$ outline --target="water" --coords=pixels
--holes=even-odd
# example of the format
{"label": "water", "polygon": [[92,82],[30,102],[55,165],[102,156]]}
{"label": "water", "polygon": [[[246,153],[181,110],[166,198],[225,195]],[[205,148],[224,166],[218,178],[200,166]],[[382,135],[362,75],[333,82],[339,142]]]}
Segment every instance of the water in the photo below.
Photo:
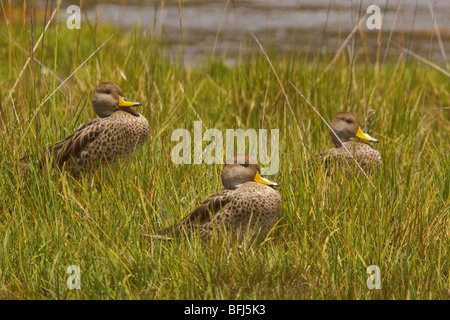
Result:
{"label": "water", "polygon": [[[379,52],[381,59],[399,56],[399,49],[393,44],[392,40],[415,53],[445,67],[446,52],[450,52],[450,0],[405,0],[401,1],[387,0],[376,1],[336,0],[332,1],[324,0],[271,0],[219,1],[195,0],[182,2],[181,12],[177,1],[111,1],[107,3],[96,1],[83,1],[83,19],[95,20],[96,10],[100,22],[108,22],[122,28],[135,27],[138,22],[141,28],[156,30],[170,45],[175,53],[182,50],[185,61],[197,63],[210,56],[213,49],[217,55],[224,55],[231,60],[244,51],[242,45],[246,44],[246,50],[259,50],[257,45],[251,34],[255,34],[263,45],[274,45],[280,52],[303,50],[315,55],[320,50],[333,55],[357,23],[358,16],[363,16],[370,5],[375,4],[380,7],[383,18]],[[366,47],[372,59],[376,55],[378,30],[368,30],[365,22],[361,28],[367,40]],[[356,36],[355,49],[362,51],[363,45],[360,32]],[[437,27],[443,42],[441,46],[436,36]],[[62,10],[61,18],[69,16]],[[433,20],[429,2],[435,15]],[[63,0],[62,6],[67,5]]]}

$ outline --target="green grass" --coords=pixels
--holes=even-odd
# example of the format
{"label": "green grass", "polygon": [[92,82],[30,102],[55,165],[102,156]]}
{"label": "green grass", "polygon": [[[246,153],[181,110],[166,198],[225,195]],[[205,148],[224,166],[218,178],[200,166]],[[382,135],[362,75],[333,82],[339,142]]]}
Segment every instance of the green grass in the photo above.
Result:
{"label": "green grass", "polygon": [[[314,84],[314,79],[324,71],[333,56],[322,56],[312,59],[304,52],[281,54],[266,48],[292,107],[292,112],[263,53],[242,52],[231,68],[219,57],[200,66],[185,66],[173,55],[160,38],[134,30],[119,30],[106,26],[87,26],[79,30],[67,30],[65,21],[51,24],[34,56],[52,71],[44,73],[36,62],[27,66],[10,98],[9,94],[29,56],[30,24],[0,25],[0,169],[0,299],[449,299],[449,110],[450,94],[448,78],[425,64],[402,56],[377,67],[358,51],[353,64],[346,53]],[[160,241],[146,236],[177,221],[202,202],[204,198],[222,188],[220,180],[221,165],[174,165],[169,154],[177,142],[170,141],[174,129],[185,128],[192,132],[194,123],[200,118],[207,128],[226,129],[280,129],[280,171],[272,179],[280,184],[282,207],[279,224],[265,242],[242,249],[219,242],[202,242],[194,236],[174,242]],[[56,170],[39,170],[37,155],[49,144],[63,138],[95,116],[90,103],[93,87],[102,81],[112,81],[119,85],[126,96],[143,104],[139,111],[150,121],[151,137],[133,161],[114,170],[101,170],[98,177],[75,180],[68,174],[59,175]],[[306,161],[332,145],[326,126],[288,82],[294,83],[328,121],[337,111],[349,110],[364,119],[364,105],[376,111],[371,128],[373,136],[381,141],[376,147],[383,155],[384,167],[370,179],[335,177],[328,180],[320,168],[307,168]],[[63,80],[114,32],[114,37],[44,104],[40,105],[61,83],[51,72]],[[81,269],[81,290],[69,290],[66,285],[68,265],[78,265]],[[381,290],[368,290],[366,268],[377,264],[381,270]],[[30,155],[30,169],[25,182],[19,159]],[[42,24],[34,27],[33,38],[36,42],[42,31]],[[12,38],[29,52],[23,52],[13,43]],[[257,48],[257,43],[249,42],[248,47]]]}

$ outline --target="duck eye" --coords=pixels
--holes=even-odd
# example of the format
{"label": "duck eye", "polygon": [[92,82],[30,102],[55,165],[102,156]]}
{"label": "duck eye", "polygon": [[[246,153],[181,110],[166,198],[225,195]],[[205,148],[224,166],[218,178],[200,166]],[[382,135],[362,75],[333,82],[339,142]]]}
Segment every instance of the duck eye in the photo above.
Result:
{"label": "duck eye", "polygon": [[111,94],[111,90],[105,90],[106,95],[107,94]]}
{"label": "duck eye", "polygon": [[345,120],[345,121],[350,124],[352,123],[352,120],[348,119]]}

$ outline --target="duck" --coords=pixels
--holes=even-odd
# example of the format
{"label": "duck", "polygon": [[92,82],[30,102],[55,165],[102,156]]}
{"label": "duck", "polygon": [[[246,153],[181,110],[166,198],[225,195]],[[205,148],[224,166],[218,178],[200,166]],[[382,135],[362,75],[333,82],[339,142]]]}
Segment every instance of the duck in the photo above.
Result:
{"label": "duck", "polygon": [[111,82],[103,82],[96,86],[93,93],[92,104],[94,111],[98,117],[79,127],[74,133],[50,146],[45,150],[45,156],[54,155],[57,165],[64,167],[75,175],[85,172],[91,172],[106,164],[111,165],[121,160],[130,160],[142,147],[149,136],[149,124],[146,118],[131,107],[139,107],[142,103],[127,100],[118,86]]}
{"label": "duck", "polygon": [[259,165],[254,158],[247,154],[239,154],[227,159],[222,170],[221,178],[224,190],[208,197],[197,207],[178,223],[159,232],[157,236],[166,239],[171,239],[187,230],[198,232],[199,236],[203,239],[211,239],[214,234],[225,232],[231,240],[260,239],[266,237],[277,221],[281,210],[281,194],[274,188],[280,186],[263,176]]}
{"label": "duck", "polygon": [[[330,135],[335,147],[327,150],[319,154],[317,158],[321,161],[324,161],[327,168],[332,163],[336,164],[340,169],[344,171],[352,166],[356,166],[355,159],[366,174],[371,174],[379,168],[382,164],[382,158],[379,152],[367,142],[378,143],[377,139],[369,135],[362,127],[356,115],[346,111],[338,113],[334,116],[330,125]],[[354,141],[355,137],[363,141]],[[356,170],[360,171],[358,167]]]}

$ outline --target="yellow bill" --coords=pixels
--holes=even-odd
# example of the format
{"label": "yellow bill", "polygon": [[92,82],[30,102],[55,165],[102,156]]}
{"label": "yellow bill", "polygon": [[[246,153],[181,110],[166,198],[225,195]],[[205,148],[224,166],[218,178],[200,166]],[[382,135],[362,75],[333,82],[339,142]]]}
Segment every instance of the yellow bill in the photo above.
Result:
{"label": "yellow bill", "polygon": [[359,127],[357,132],[355,136],[363,140],[371,142],[378,142],[378,140],[372,137],[362,129]]}
{"label": "yellow bill", "polygon": [[262,184],[270,186],[274,186],[275,187],[280,185],[260,175],[259,172],[256,172],[256,174],[254,178],[254,181]]}
{"label": "yellow bill", "polygon": [[129,101],[125,98],[121,96],[119,96],[119,102],[117,106],[120,107],[132,107],[139,106],[142,104],[138,102]]}

